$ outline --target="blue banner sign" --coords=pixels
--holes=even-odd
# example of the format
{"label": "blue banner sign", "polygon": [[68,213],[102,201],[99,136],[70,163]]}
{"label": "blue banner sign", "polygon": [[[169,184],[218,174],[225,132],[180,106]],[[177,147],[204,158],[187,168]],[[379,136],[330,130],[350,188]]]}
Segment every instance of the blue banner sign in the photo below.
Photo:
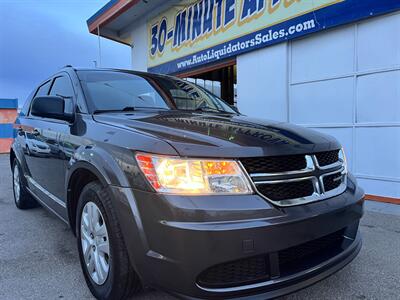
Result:
{"label": "blue banner sign", "polygon": [[178,6],[174,6],[150,21],[148,25],[149,46],[148,51],[148,68],[151,72],[171,74],[182,73],[225,59],[231,58],[243,53],[289,40],[337,26],[361,20],[370,17],[395,11],[400,9],[400,0],[202,0],[198,1],[186,1]]}

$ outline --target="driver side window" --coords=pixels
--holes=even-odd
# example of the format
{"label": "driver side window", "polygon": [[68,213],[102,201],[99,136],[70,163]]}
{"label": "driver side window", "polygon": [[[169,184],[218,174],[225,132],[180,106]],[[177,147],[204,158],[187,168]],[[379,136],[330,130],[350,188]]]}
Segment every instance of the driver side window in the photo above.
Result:
{"label": "driver side window", "polygon": [[29,105],[27,110],[29,115],[31,114],[31,106],[33,101],[32,100],[36,97],[43,96],[47,96],[49,91],[50,87],[52,81],[50,80],[49,80],[43,84],[37,89],[36,93],[34,93],[34,97],[32,97],[27,105]]}
{"label": "driver side window", "polygon": [[51,80],[48,81],[39,87],[35,95],[35,97],[42,96],[46,96],[48,95],[49,87],[50,89]]}

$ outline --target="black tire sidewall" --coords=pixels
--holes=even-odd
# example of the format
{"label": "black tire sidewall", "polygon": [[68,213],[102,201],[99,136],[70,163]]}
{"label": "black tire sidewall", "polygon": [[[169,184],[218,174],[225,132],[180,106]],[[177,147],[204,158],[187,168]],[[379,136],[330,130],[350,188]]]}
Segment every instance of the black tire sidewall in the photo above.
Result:
{"label": "black tire sidewall", "polygon": [[[117,262],[114,261],[116,257],[115,253],[114,240],[110,219],[101,200],[99,193],[102,188],[100,183],[95,182],[88,184],[83,190],[80,196],[77,208],[76,229],[77,242],[79,255],[80,260],[85,279],[89,288],[94,296],[99,299],[110,299],[112,295],[116,271],[115,269]],[[110,254],[109,263],[110,269],[106,280],[101,286],[95,283],[88,272],[84,258],[81,243],[81,236],[80,227],[83,208],[89,202],[95,203],[102,213],[109,239]]]}
{"label": "black tire sidewall", "polygon": [[[12,169],[12,175],[13,185],[12,183],[13,189],[13,194],[15,205],[19,208],[21,208],[21,199],[23,187],[22,185],[21,174],[21,168],[17,160],[18,159],[14,159]],[[18,177],[20,188],[20,194],[18,200],[17,199],[15,194],[14,177],[15,167],[17,167],[19,171],[19,179]]]}
{"label": "black tire sidewall", "polygon": [[[14,159],[12,167],[12,182],[13,190],[14,202],[17,208],[22,209],[22,210],[34,208],[38,206],[39,204],[32,196],[29,191],[27,187],[27,180],[24,175],[21,164],[19,162],[17,158],[14,158]],[[15,196],[14,181],[14,174],[15,166],[17,166],[19,171],[19,175],[20,193],[18,201],[17,200]]]}

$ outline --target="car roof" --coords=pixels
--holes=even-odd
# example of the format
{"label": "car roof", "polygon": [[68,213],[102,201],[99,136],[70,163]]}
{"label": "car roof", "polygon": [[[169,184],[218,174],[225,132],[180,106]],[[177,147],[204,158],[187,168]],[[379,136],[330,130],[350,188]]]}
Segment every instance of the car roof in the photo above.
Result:
{"label": "car roof", "polygon": [[158,78],[172,78],[173,76],[163,74],[159,74],[147,72],[137,71],[125,69],[105,68],[87,68],[73,67],[69,65],[67,65],[61,70],[59,71],[66,70],[64,71],[71,70],[71,69],[75,71],[96,72],[113,72],[128,73],[136,75],[143,76]]}

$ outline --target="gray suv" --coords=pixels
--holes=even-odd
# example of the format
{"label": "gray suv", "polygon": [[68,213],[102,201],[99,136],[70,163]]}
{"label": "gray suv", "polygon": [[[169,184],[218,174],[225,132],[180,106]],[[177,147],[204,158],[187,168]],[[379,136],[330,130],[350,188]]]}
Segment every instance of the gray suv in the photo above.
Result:
{"label": "gray suv", "polygon": [[189,82],[174,77],[120,70],[97,69],[93,70],[67,67],[45,81],[32,93],[15,123],[17,137],[12,146],[10,161],[12,168],[15,203],[18,208],[25,209],[41,204],[69,225],[77,238],[77,247],[85,279],[93,295],[99,299],[126,299],[146,286],[159,288],[184,298],[221,299],[255,296],[261,299],[271,298],[298,290],[335,272],[351,261],[361,249],[359,221],[363,214],[364,193],[348,170],[343,149],[334,138],[297,126],[246,117],[211,93]]}

